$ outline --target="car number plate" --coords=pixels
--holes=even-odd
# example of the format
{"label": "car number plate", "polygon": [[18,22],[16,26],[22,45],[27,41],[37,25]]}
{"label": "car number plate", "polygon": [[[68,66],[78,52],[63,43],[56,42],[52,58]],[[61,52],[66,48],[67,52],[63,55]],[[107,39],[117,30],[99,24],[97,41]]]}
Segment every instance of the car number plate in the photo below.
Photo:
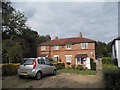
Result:
{"label": "car number plate", "polygon": [[28,75],[27,72],[22,72],[21,75]]}

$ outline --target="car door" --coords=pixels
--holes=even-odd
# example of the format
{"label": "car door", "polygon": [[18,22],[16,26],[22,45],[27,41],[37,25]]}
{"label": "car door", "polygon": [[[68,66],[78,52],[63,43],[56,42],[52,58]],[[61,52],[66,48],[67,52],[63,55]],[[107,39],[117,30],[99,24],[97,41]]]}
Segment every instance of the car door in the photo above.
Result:
{"label": "car door", "polygon": [[53,73],[54,68],[52,64],[49,59],[45,59],[45,61],[47,68],[47,73],[49,74]]}
{"label": "car door", "polygon": [[43,75],[46,75],[47,73],[47,67],[45,63],[45,61],[42,57],[41,59],[38,59],[39,68],[42,72]]}

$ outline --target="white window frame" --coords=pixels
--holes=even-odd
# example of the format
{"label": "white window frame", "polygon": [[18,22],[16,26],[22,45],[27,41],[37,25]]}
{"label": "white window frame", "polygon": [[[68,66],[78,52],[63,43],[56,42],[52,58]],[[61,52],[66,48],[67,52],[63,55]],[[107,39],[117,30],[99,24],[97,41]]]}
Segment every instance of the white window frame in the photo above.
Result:
{"label": "white window frame", "polygon": [[[55,57],[58,57],[59,60],[59,55],[54,55],[54,60],[55,62]],[[57,61],[58,61],[58,60],[57,59]]]}
{"label": "white window frame", "polygon": [[[65,55],[66,59],[66,64],[67,62],[70,63],[72,62],[72,55]],[[71,57],[71,60],[67,60],[67,57]]]}
{"label": "white window frame", "polygon": [[88,49],[88,43],[81,43],[81,48],[84,49]]}
{"label": "white window frame", "polygon": [[68,44],[70,45],[66,45],[66,49],[68,49],[68,50],[72,48],[72,45]]}
{"label": "white window frame", "polygon": [[46,50],[46,46],[41,46],[41,51],[45,51]]}
{"label": "white window frame", "polygon": [[55,45],[57,46],[54,46],[54,50],[59,50],[59,46]]}

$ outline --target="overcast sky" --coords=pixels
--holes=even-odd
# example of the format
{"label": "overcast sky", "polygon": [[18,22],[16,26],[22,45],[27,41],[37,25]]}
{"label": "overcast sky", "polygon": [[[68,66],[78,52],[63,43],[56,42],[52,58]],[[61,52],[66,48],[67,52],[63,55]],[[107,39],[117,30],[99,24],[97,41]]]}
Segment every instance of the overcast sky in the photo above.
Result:
{"label": "overcast sky", "polygon": [[84,37],[98,41],[102,41],[107,43],[114,39],[114,38],[118,37],[118,3],[116,2],[14,2],[14,3],[12,2],[13,7],[20,11],[24,12],[28,20],[28,24],[31,28],[39,33],[39,35],[44,35],[49,34],[53,40],[55,36],[58,36],[58,38],[65,38],[74,37],[78,37],[81,31]]}

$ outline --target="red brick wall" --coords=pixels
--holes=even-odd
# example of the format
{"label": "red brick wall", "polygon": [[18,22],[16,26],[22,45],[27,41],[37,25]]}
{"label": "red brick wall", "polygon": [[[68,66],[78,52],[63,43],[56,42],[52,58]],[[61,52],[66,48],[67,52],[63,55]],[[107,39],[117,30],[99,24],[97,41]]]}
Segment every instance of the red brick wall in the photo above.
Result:
{"label": "red brick wall", "polygon": [[[41,47],[39,46],[37,50],[38,56],[40,55],[38,54],[49,54],[49,50],[51,49],[50,58],[54,59],[54,55],[59,55],[59,59],[61,59],[64,63],[65,61],[65,64],[67,67],[66,63],[66,59],[65,55],[72,55],[72,64],[75,64],[75,58],[76,54],[88,54],[86,55],[90,58],[94,58],[92,59],[96,60],[95,57],[95,43],[88,43],[88,48],[87,49],[83,49],[81,48],[81,44],[75,44],[71,46],[73,47],[69,50],[66,49],[66,46],[59,46],[59,50],[54,50],[54,46],[46,46],[46,50],[45,51],[41,51]],[[91,53],[92,51],[92,55]]]}

